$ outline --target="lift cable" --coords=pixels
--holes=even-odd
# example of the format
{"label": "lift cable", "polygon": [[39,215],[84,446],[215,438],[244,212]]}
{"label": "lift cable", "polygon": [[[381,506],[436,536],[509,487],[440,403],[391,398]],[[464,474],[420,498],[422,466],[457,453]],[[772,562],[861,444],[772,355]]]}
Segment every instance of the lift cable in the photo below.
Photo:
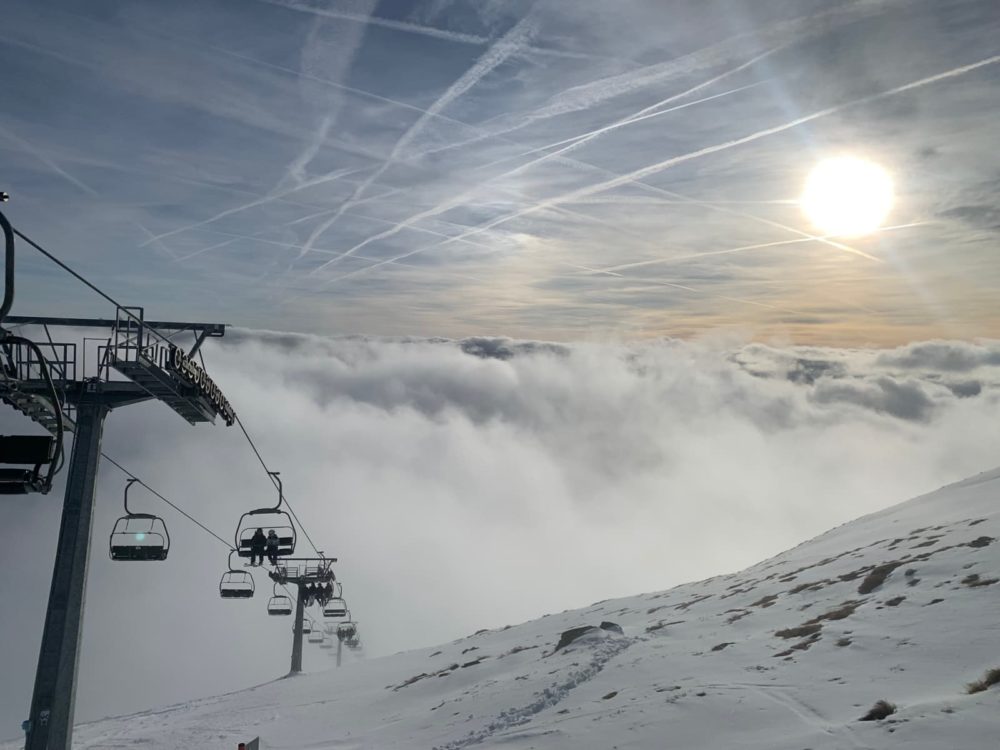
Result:
{"label": "lift cable", "polygon": [[[264,469],[272,483],[278,488],[277,480],[275,479],[252,438],[244,425],[238,414],[236,414],[236,421],[261,465]],[[320,552],[311,538],[286,497],[282,493],[282,498],[287,506],[292,516],[316,554],[319,556]]]}
{"label": "lift cable", "polygon": [[[118,308],[124,308],[119,302],[98,287],[29,237],[17,229],[13,228],[14,233],[53,262],[103,298],[113,304]],[[268,474],[269,480],[277,487],[277,483],[253,440],[237,413],[236,421],[260,463]],[[321,554],[287,499],[283,497],[285,503],[288,507],[292,516],[316,554]],[[180,512],[186,514],[167,500],[139,480],[141,484]],[[106,455],[102,453],[105,458],[131,477],[130,473]],[[220,537],[203,526],[203,528],[221,541]],[[196,520],[189,516],[187,517],[194,522],[201,526]],[[227,542],[223,542],[231,549],[233,547]]]}
{"label": "lift cable", "polygon": [[17,229],[13,228],[14,233],[45,256],[84,284],[99,295],[117,307],[123,307],[116,300],[67,265],[30,238]]}

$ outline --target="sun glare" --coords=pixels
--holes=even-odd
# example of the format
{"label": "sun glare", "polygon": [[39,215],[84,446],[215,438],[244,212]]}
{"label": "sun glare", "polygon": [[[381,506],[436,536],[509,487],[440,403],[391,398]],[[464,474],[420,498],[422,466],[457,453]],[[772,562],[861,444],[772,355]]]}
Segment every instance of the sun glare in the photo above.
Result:
{"label": "sun glare", "polygon": [[882,225],[892,206],[894,193],[892,179],[882,167],[872,161],[850,156],[841,156],[820,161],[809,173],[799,204],[806,216],[817,229],[827,236],[858,237],[871,233]]}

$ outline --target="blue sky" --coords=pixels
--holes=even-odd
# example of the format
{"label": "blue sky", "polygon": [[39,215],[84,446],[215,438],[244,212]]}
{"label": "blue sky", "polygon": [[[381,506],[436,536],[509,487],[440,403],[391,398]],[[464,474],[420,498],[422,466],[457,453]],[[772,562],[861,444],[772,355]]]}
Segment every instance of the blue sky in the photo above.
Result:
{"label": "blue sky", "polygon": [[[933,337],[999,337],[996,191],[1000,164],[993,137],[1000,104],[1000,16],[991,0],[732,1],[543,1],[305,2],[301,0],[46,3],[9,1],[0,46],[0,187],[13,195],[5,210],[17,226],[129,303],[146,304],[150,317],[209,319],[256,327],[329,333],[466,336],[486,333],[549,339],[691,336],[722,328],[760,338],[833,345],[892,344]],[[886,231],[841,243],[816,238],[795,202],[809,168],[820,158],[845,152],[874,159],[892,173],[899,194]],[[18,313],[111,314],[104,306],[25,249],[20,254]]]}

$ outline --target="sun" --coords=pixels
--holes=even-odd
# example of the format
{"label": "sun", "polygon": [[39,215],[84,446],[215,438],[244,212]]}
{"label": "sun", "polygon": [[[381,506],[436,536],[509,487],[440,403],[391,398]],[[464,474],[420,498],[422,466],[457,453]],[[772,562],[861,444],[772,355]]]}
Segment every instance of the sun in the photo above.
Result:
{"label": "sun", "polygon": [[887,171],[874,162],[854,156],[840,156],[822,160],[809,172],[800,201],[801,208],[812,224],[826,236],[845,237],[859,237],[877,230],[884,222],[893,204],[894,194],[893,182]]}

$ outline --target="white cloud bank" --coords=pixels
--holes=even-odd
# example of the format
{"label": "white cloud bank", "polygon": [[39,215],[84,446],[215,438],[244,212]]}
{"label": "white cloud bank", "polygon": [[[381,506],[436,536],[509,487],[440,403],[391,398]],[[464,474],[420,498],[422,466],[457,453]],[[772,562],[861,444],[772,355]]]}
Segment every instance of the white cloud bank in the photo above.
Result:
{"label": "white cloud bank", "polygon": [[[1000,343],[930,342],[892,350],[783,349],[723,340],[625,345],[515,342],[503,339],[437,340],[326,339],[299,335],[234,331],[206,352],[208,367],[284,479],[288,496],[318,545],[342,560],[337,569],[371,655],[426,644],[613,596],[656,589],[745,566],[844,521],[1000,463],[995,448],[1000,412]],[[119,513],[122,476],[109,466],[102,469],[80,685],[80,719],[238,687],[283,673],[290,645],[289,620],[264,616],[265,578],[260,576],[257,599],[247,603],[223,602],[215,591],[226,557],[221,545],[151,498],[133,496],[168,519],[175,546],[163,565],[116,565],[105,559],[105,531]],[[190,428],[158,404],[112,414],[104,449],[155,487],[228,537],[241,511],[272,502],[273,493],[235,428]],[[33,573],[1,581],[0,600],[21,602],[16,611],[4,607],[4,657],[15,679],[5,680],[1,736],[13,734],[27,706],[58,518],[58,495],[3,504],[3,559]],[[330,662],[316,650],[306,659],[314,669]]]}

